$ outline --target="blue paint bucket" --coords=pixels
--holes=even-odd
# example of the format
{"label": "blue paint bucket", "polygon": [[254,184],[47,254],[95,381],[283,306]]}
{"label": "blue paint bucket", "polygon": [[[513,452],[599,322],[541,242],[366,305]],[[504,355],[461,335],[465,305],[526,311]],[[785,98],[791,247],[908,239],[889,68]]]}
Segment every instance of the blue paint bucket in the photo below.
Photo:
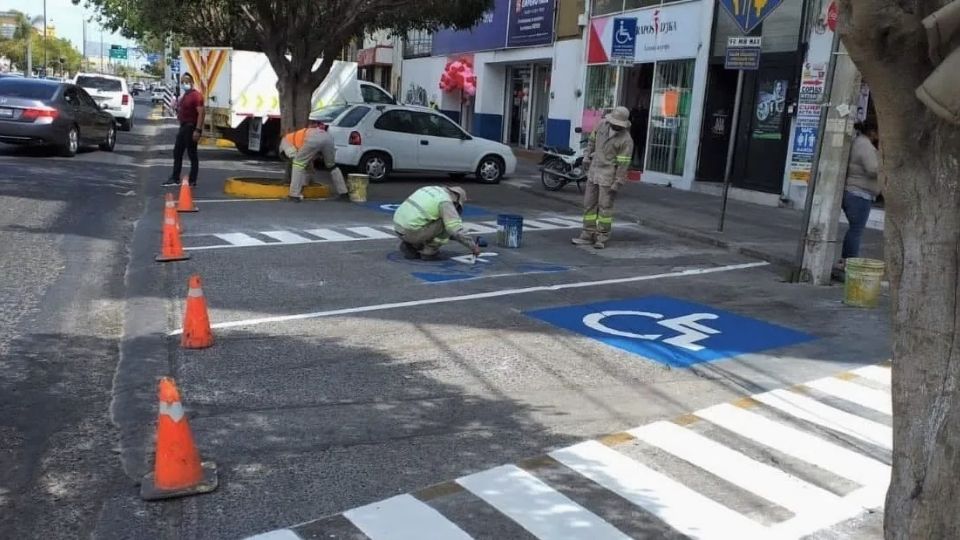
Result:
{"label": "blue paint bucket", "polygon": [[523,217],[519,215],[514,215],[500,214],[497,218],[497,242],[498,246],[508,248],[520,248],[522,239]]}

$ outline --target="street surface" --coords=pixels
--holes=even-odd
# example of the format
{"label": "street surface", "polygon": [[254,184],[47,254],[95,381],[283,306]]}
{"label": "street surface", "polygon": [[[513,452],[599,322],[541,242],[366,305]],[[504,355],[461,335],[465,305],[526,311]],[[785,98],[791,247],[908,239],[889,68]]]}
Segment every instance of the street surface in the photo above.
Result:
{"label": "street surface", "polygon": [[[140,102],[135,133],[121,133],[116,155],[88,152],[71,161],[8,147],[0,147],[4,272],[0,273],[2,379],[0,435],[0,528],[15,537],[178,538],[238,538],[283,528],[270,538],[682,538],[776,537],[877,538],[890,456],[889,369],[872,366],[888,359],[885,310],[856,310],[840,304],[842,289],[783,284],[776,269],[754,257],[618,220],[608,250],[573,247],[580,210],[558,198],[544,198],[532,163],[496,187],[462,182],[470,198],[464,218],[490,245],[475,263],[454,243],[440,262],[408,261],[398,257],[389,209],[429,179],[413,175],[370,186],[369,203],[232,200],[222,194],[223,181],[231,176],[279,173],[277,162],[251,160],[229,149],[202,149],[196,214],[180,214],[190,261],[158,265],[163,191],[159,185],[169,172],[172,126],[145,121],[147,108]],[[220,487],[210,494],[157,503],[140,500],[137,483],[152,465],[157,377],[176,377],[201,455],[219,464]],[[211,349],[189,352],[178,347],[188,279],[199,273],[217,340]],[[525,220],[522,249],[502,249],[495,244],[497,214],[521,214]]]}

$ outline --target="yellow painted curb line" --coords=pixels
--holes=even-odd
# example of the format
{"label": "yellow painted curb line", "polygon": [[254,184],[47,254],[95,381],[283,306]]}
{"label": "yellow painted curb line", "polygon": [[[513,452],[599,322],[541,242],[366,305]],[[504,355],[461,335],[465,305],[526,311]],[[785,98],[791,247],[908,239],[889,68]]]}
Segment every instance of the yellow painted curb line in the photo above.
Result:
{"label": "yellow painted curb line", "polygon": [[[224,194],[240,198],[281,199],[288,197],[289,192],[289,184],[284,183],[282,179],[268,178],[232,177],[227,179],[224,185]],[[304,186],[303,195],[305,199],[322,199],[331,197],[329,189],[323,184]]]}
{"label": "yellow painted curb line", "polygon": [[221,139],[206,137],[201,137],[198,143],[201,146],[211,146],[219,148],[235,148],[235,143],[229,140],[225,139]]}

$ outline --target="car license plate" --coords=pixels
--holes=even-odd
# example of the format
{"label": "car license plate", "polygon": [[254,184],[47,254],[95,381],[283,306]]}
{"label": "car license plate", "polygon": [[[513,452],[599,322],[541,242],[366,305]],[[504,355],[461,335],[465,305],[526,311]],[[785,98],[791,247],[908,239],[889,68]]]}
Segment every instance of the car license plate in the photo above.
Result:
{"label": "car license plate", "polygon": [[13,109],[7,108],[0,108],[0,118],[12,118],[13,116]]}

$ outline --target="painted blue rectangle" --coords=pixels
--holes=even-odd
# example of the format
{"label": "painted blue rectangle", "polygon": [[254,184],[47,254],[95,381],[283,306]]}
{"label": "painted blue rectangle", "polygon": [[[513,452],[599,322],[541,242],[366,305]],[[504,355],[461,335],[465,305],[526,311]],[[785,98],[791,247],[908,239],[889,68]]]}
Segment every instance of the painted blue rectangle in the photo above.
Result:
{"label": "painted blue rectangle", "polygon": [[793,150],[794,154],[808,154],[813,155],[815,151],[818,134],[818,128],[814,127],[809,127],[797,126],[795,129],[794,146]]}
{"label": "painted blue rectangle", "polygon": [[[365,207],[372,210],[393,215],[401,202],[377,201],[368,201],[362,204]],[[463,209],[462,217],[467,218],[473,218],[488,217],[494,215],[494,213],[486,209],[479,207],[470,205],[466,205]]]}
{"label": "painted blue rectangle", "polygon": [[659,363],[677,367],[684,367],[797,344],[816,339],[808,334],[707,306],[668,297],[651,296],[640,298],[530,311],[527,315]]}
{"label": "painted blue rectangle", "polygon": [[434,33],[432,44],[432,55],[437,56],[505,48],[510,5],[510,0],[494,0],[491,9],[484,13],[479,22],[471,28],[466,30],[441,29]]}
{"label": "painted blue rectangle", "polygon": [[637,27],[638,25],[637,18],[615,17],[613,20],[613,31],[611,35],[611,46],[610,59],[617,58],[627,59],[633,62],[636,50]]}
{"label": "painted blue rectangle", "polygon": [[471,134],[481,138],[496,141],[501,141],[503,125],[503,116],[498,114],[481,113],[477,112],[474,115],[474,120]]}
{"label": "painted blue rectangle", "polygon": [[549,146],[559,146],[563,147],[570,146],[571,120],[563,119],[548,118],[547,122],[546,137],[546,144]]}
{"label": "painted blue rectangle", "polygon": [[511,276],[564,272],[570,269],[567,267],[548,263],[532,262],[515,262],[509,258],[505,259],[494,252],[483,252],[475,263],[471,264],[463,260],[464,256],[454,254],[463,250],[454,246],[441,250],[441,258],[437,260],[405,260],[397,251],[387,255],[387,260],[404,265],[413,277],[426,283],[442,283]]}

